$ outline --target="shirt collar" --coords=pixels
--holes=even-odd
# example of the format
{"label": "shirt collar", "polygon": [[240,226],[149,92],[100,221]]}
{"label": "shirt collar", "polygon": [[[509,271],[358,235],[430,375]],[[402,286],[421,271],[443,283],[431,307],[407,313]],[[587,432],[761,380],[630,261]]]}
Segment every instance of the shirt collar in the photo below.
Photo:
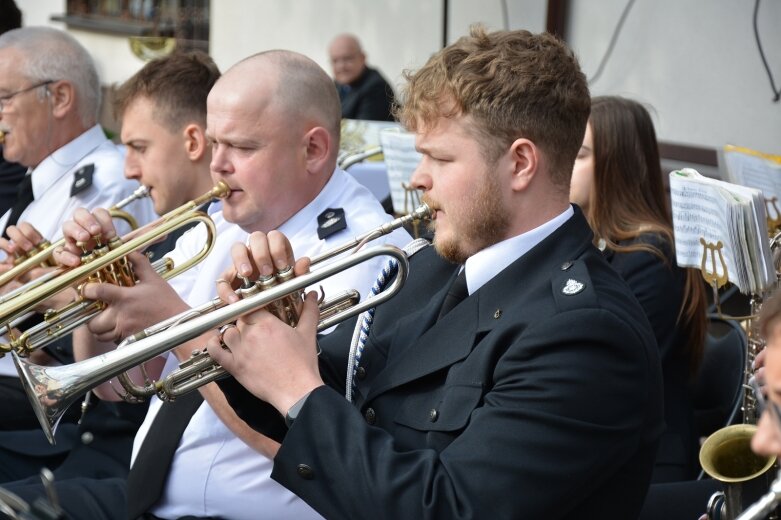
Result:
{"label": "shirt collar", "polygon": [[468,258],[465,263],[466,275],[468,291],[470,295],[476,291],[513,262],[522,256],[546,238],[573,216],[575,212],[570,204],[564,212],[536,228],[492,245],[482,250]]}
{"label": "shirt collar", "polygon": [[291,236],[307,226],[311,226],[313,221],[316,221],[317,216],[327,209],[328,204],[337,199],[339,192],[343,187],[342,176],[347,175],[343,170],[336,169],[333,173],[324,187],[314,199],[285,222],[277,228],[278,230],[287,236]]}
{"label": "shirt collar", "polygon": [[70,171],[87,155],[102,144],[108,140],[99,124],[95,125],[45,158],[33,171],[32,183],[34,197],[38,199],[58,180]]}

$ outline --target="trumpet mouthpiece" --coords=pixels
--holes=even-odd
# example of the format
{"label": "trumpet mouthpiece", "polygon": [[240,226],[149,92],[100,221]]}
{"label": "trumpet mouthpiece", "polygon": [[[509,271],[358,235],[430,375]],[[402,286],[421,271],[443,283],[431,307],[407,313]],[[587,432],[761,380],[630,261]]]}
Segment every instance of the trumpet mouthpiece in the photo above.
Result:
{"label": "trumpet mouthpiece", "polygon": [[429,205],[425,203],[421,203],[410,215],[415,219],[422,219],[420,220],[429,219],[435,219],[436,213],[432,211]]}
{"label": "trumpet mouthpiece", "polygon": [[211,193],[213,197],[218,198],[224,198],[230,195],[231,190],[229,186],[223,181],[219,181],[212,189]]}
{"label": "trumpet mouthpiece", "polygon": [[5,136],[5,132],[1,130],[0,131],[0,143],[1,145],[4,141]]}

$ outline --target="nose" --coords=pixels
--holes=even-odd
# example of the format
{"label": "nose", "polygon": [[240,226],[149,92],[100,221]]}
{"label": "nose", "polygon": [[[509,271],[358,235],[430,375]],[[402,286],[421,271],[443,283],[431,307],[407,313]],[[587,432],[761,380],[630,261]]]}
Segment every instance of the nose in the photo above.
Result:
{"label": "nose", "polygon": [[410,183],[413,188],[417,190],[427,191],[431,189],[432,185],[432,180],[430,174],[427,173],[427,169],[425,165],[426,158],[424,157],[412,174],[410,179]]}
{"label": "nose", "polygon": [[223,175],[232,173],[233,169],[230,159],[229,161],[227,146],[217,144],[212,147],[212,155],[210,165],[211,172]]}
{"label": "nose", "polygon": [[127,179],[134,179],[141,180],[141,169],[138,165],[138,161],[135,157],[134,152],[128,150],[125,159],[124,174]]}

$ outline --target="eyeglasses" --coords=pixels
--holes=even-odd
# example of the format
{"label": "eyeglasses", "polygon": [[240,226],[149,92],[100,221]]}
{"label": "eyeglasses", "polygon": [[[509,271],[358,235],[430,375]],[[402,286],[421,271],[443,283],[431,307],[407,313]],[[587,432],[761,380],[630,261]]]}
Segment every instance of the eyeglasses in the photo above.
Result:
{"label": "eyeglasses", "polygon": [[781,435],[781,407],[774,401],[770,400],[766,400],[758,382],[757,381],[756,377],[752,377],[749,382],[757,401],[758,409],[761,414],[765,410],[767,410],[777,434]]}
{"label": "eyeglasses", "polygon": [[4,96],[0,96],[0,112],[3,112],[7,102],[11,100],[14,97],[18,95],[35,89],[55,82],[54,80],[46,80],[30,86],[16,91]]}

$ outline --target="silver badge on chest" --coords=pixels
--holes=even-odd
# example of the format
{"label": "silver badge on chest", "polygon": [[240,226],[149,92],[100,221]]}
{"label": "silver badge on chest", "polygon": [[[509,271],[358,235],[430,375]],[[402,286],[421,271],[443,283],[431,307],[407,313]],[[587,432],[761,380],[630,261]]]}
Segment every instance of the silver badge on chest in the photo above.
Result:
{"label": "silver badge on chest", "polygon": [[582,292],[585,287],[586,286],[582,283],[573,279],[568,279],[565,285],[562,290],[562,293],[566,295],[574,295]]}

